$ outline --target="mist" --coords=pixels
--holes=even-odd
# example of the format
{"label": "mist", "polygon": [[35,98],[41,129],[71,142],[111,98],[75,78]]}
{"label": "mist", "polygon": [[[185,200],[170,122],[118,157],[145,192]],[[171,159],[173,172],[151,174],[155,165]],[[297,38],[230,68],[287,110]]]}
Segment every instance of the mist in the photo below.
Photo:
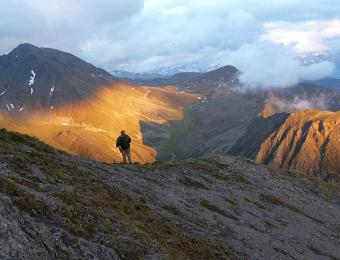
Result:
{"label": "mist", "polygon": [[300,110],[314,109],[325,110],[329,109],[329,101],[328,101],[326,96],[322,95],[318,97],[308,97],[310,98],[304,97],[294,96],[294,98],[292,99],[283,99],[283,98],[272,95],[266,100],[266,104],[270,105],[275,111],[275,113],[280,113],[284,112],[289,113]]}
{"label": "mist", "polygon": [[287,48],[281,45],[268,42],[261,42],[254,44],[250,44],[244,45],[236,51],[222,54],[219,58],[219,63],[222,60],[236,67],[241,71],[240,80],[247,88],[276,88],[289,87],[303,81],[311,81],[320,79],[332,75],[335,69],[335,65],[333,63],[326,61],[306,66],[301,63],[296,54]]}

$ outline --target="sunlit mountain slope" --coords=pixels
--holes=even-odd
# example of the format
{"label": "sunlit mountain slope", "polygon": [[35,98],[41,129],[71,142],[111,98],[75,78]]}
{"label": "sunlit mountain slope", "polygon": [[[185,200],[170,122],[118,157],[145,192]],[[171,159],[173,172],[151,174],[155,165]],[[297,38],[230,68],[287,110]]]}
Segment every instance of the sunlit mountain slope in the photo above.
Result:
{"label": "sunlit mountain slope", "polygon": [[319,176],[324,179],[340,177],[340,112],[334,112],[314,110],[308,110],[304,111],[298,111],[291,114],[278,130],[271,134],[263,143],[257,156],[257,161],[282,168],[290,169],[297,172],[302,173]]}
{"label": "sunlit mountain slope", "polygon": [[115,139],[123,128],[133,139],[132,151],[133,160],[141,162],[151,162],[156,159],[157,153],[153,148],[144,145],[140,125],[141,121],[163,124],[170,120],[180,120],[182,116],[182,106],[198,99],[194,94],[179,93],[174,89],[167,89],[140,87],[122,83],[118,83],[112,86],[99,88],[90,98],[72,103],[60,105],[49,111],[45,112],[30,111],[16,116],[6,113],[1,114],[0,126],[8,129],[35,136],[53,146],[71,153],[107,162],[113,162],[121,159],[118,150],[115,146]]}

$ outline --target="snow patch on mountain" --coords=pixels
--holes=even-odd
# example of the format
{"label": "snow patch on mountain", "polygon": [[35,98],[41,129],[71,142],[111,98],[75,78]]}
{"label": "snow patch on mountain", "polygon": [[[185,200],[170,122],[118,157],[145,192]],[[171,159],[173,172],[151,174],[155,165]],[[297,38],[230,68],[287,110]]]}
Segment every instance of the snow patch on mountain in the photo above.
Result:
{"label": "snow patch on mountain", "polygon": [[11,112],[10,106],[7,104],[5,104],[7,108],[8,111]]}
{"label": "snow patch on mountain", "polygon": [[31,76],[30,76],[28,85],[31,86],[33,85],[35,80],[36,74],[33,69],[32,71],[31,69]]}
{"label": "snow patch on mountain", "polygon": [[55,89],[55,86],[53,85],[50,90],[49,97],[52,97],[53,94]]}

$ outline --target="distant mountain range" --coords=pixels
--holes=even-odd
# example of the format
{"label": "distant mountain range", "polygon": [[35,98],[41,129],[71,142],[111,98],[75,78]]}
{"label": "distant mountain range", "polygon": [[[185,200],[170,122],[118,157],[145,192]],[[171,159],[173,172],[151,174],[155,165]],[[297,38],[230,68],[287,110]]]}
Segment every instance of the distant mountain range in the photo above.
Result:
{"label": "distant mountain range", "polygon": [[[240,71],[232,66],[226,66],[206,72],[184,72],[160,78],[128,79],[118,78],[70,54],[53,49],[41,48],[28,44],[22,44],[6,55],[0,56],[0,127],[36,136],[51,145],[71,153],[107,162],[120,161],[119,151],[114,147],[114,142],[121,129],[127,130],[133,140],[133,157],[136,162],[152,162],[159,160],[184,159],[216,155],[240,155],[276,167],[327,178],[334,180],[339,176],[338,168],[333,166],[340,160],[339,146],[336,140],[340,115],[329,111],[340,111],[340,92],[337,87],[325,88],[321,80],[318,84],[305,82],[289,88],[268,90],[258,89],[248,89],[238,81]],[[308,166],[307,160],[314,160],[318,165]],[[326,130],[316,129],[317,125],[323,125]]]}
{"label": "distant mountain range", "polygon": [[[303,158],[310,158],[303,154],[308,153],[305,149],[296,148],[296,154],[291,159],[296,163],[284,164],[274,163],[260,154],[272,153],[273,158],[277,160],[286,160],[281,156],[288,156],[274,149],[269,149],[264,152],[263,144],[269,141],[289,119],[290,113],[312,109],[336,111],[340,109],[340,90],[328,88],[321,84],[304,82],[289,88],[267,90],[255,89],[246,89],[238,81],[239,70],[231,66],[227,66],[205,73],[182,73],[166,78],[160,79],[138,80],[139,84],[152,85],[174,85],[180,90],[202,94],[202,100],[186,109],[183,120],[173,122],[170,131],[170,138],[157,148],[159,158],[167,160],[173,158],[181,159],[219,154],[225,154],[242,155],[252,159],[279,167],[287,168],[293,171],[303,172],[307,174],[323,175],[327,171],[339,174],[331,164],[338,160],[340,147],[335,145],[334,157],[329,157],[317,167],[310,167],[303,163]],[[310,146],[319,154],[319,158],[323,158],[322,149],[326,149],[328,142],[336,142],[336,136],[324,135],[324,146],[320,145]],[[306,117],[304,122],[319,120],[312,117]],[[146,138],[145,142],[155,145],[156,141]],[[144,124],[145,129],[152,127]],[[304,138],[299,141],[304,143]],[[286,147],[287,151],[293,152]],[[313,136],[312,132],[309,136]],[[304,167],[300,167],[301,163]]]}
{"label": "distant mountain range", "polygon": [[146,79],[161,78],[165,78],[170,77],[176,74],[184,73],[189,72],[203,73],[223,67],[215,64],[208,65],[200,62],[192,62],[181,66],[175,66],[163,67],[150,70],[146,72],[140,72],[138,73],[130,72],[122,70],[112,70],[111,73],[115,76],[122,78],[133,79]]}
{"label": "distant mountain range", "polygon": [[340,50],[337,51],[333,51],[318,53],[314,53],[306,55],[301,56],[299,57],[303,64],[307,64],[306,65],[318,63],[324,61],[328,61],[334,63],[335,67],[335,70],[333,75],[331,76],[340,79]]}

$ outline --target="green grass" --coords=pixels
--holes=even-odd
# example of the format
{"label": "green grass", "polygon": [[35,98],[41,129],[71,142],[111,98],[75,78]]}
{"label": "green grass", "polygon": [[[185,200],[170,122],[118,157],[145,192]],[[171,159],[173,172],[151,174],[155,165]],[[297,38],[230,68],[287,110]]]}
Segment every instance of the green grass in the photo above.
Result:
{"label": "green grass", "polygon": [[170,155],[174,155],[177,157],[181,155],[182,154],[181,143],[185,136],[191,132],[196,126],[195,120],[188,109],[185,109],[184,112],[183,119],[179,122],[173,122],[170,126],[169,133],[169,137],[167,141],[162,145],[161,150],[163,152]]}
{"label": "green grass", "polygon": [[163,171],[166,170],[171,169],[177,167],[178,167],[178,163],[174,162],[157,162],[153,164],[152,163],[152,167],[155,169]]}
{"label": "green grass", "polygon": [[167,210],[169,212],[174,215],[180,215],[180,212],[176,207],[168,205],[164,205],[166,206],[163,206],[163,209]]}
{"label": "green grass", "polygon": [[187,187],[191,188],[200,189],[208,190],[208,188],[203,184],[198,181],[192,179],[188,177],[184,177],[184,178],[180,180],[182,184],[183,184]]}
{"label": "green grass", "polygon": [[204,173],[209,175],[217,179],[225,181],[227,180],[227,176],[226,176],[222,174],[218,171],[218,168],[214,168],[214,167],[208,164],[196,161],[197,162],[193,162],[192,165],[193,168],[199,170]]}
{"label": "green grass", "polygon": [[229,198],[224,198],[225,200],[226,201],[233,205],[237,205],[237,203],[233,200]]}
{"label": "green grass", "polygon": [[204,199],[202,199],[200,203],[202,207],[203,207],[209,210],[210,211],[215,212],[227,218],[234,219],[232,220],[239,221],[239,219],[235,216],[227,212],[215,205]]}
{"label": "green grass", "polygon": [[299,209],[294,206],[287,203],[278,198],[273,195],[269,194],[261,194],[260,197],[262,201],[265,201],[275,205],[278,205],[286,208],[301,215],[314,221],[318,223],[322,223],[322,221],[316,218],[311,216],[305,212]]}
{"label": "green grass", "polygon": [[14,205],[15,205],[19,208],[27,213],[32,216],[44,216],[49,217],[51,216],[51,212],[42,200],[36,198],[30,194],[29,194],[22,189],[13,181],[9,179],[3,179],[1,180],[0,181],[0,191],[10,196],[13,200]]}
{"label": "green grass", "polygon": [[239,183],[241,184],[245,184],[249,185],[253,184],[249,181],[242,175],[238,173],[237,173],[235,174],[234,175],[234,180]]}
{"label": "green grass", "polygon": [[320,250],[315,247],[311,245],[309,247],[312,252],[317,255],[322,256],[322,254]]}

